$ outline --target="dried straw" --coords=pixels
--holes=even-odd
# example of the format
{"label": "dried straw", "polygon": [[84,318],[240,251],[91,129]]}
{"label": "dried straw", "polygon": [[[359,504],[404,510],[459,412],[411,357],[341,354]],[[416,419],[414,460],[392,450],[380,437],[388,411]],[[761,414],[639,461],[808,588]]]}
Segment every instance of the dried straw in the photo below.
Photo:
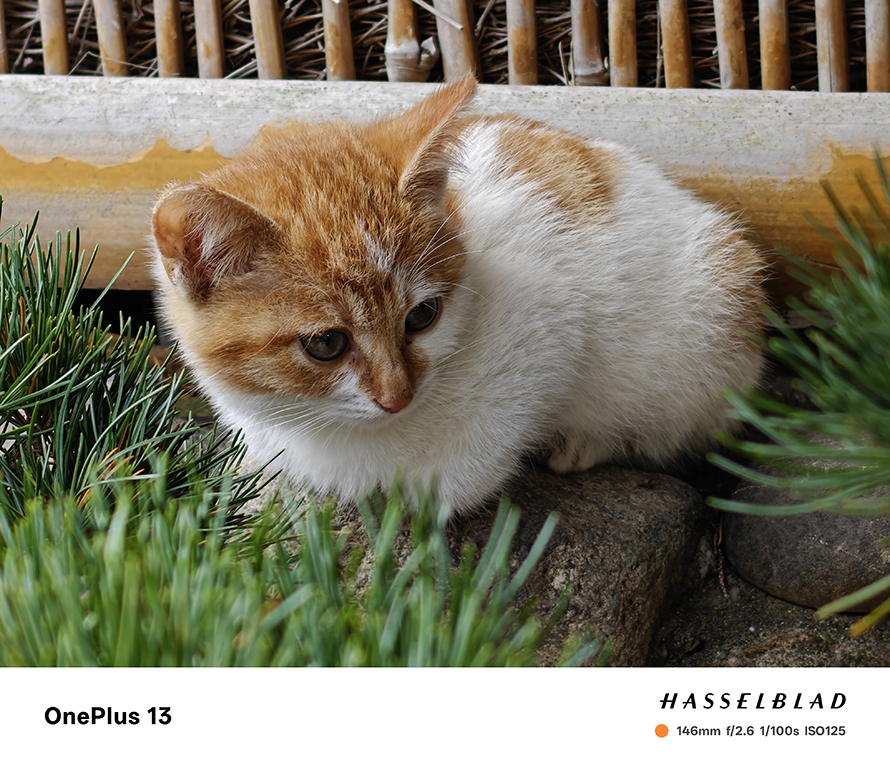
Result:
{"label": "dried straw", "polygon": [[[325,77],[324,31],[321,0],[278,0],[287,78],[321,79]],[[535,9],[538,55],[538,81],[542,84],[569,84],[573,82],[571,12],[570,0],[537,0]],[[349,7],[356,75],[358,80],[386,80],[385,47],[387,32],[387,0],[351,0]],[[37,0],[3,0],[10,72],[43,73],[43,48]],[[473,0],[474,31],[480,55],[482,82],[507,83],[508,71],[506,0]],[[818,89],[818,63],[816,47],[815,0],[788,0],[791,88],[802,90]],[[227,77],[257,77],[256,52],[248,0],[222,0],[223,75]],[[121,0],[130,76],[159,76],[154,4],[146,0]],[[687,0],[694,86],[721,87],[713,0]],[[93,0],[64,0],[71,74],[102,75]],[[638,84],[643,87],[665,87],[666,83],[657,0],[636,0],[636,15]],[[865,5],[848,1],[845,14],[851,91],[866,90],[865,41]],[[761,85],[758,0],[742,0],[749,85],[757,90]],[[194,0],[181,0],[184,76],[198,77]],[[432,5],[431,0],[416,7],[420,41],[437,35],[436,17],[422,6]],[[599,0],[603,41],[608,40],[608,17],[605,0]],[[429,81],[442,81],[443,69],[440,61],[429,74]]]}

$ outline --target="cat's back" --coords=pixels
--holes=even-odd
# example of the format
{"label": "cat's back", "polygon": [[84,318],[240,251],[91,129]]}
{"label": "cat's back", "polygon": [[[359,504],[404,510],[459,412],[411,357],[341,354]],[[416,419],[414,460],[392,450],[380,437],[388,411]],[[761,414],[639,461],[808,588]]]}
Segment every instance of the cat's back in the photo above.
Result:
{"label": "cat's back", "polygon": [[640,302],[663,309],[689,311],[693,304],[711,301],[749,307],[743,311],[727,309],[726,318],[738,329],[758,330],[762,321],[756,306],[762,302],[763,255],[745,239],[742,228],[731,216],[682,187],[657,166],[623,145],[570,132],[554,126],[509,114],[466,117],[462,120],[460,145],[449,177],[455,214],[466,234],[468,250],[532,268],[544,281],[563,276],[573,287],[567,297],[582,284],[604,301],[637,313]]}
{"label": "cat's back", "polygon": [[613,218],[616,198],[624,172],[624,151],[619,145],[587,139],[544,123],[510,114],[465,116],[459,121],[460,139],[449,174],[449,189],[453,195],[455,215],[477,227],[511,226],[521,222],[543,225],[540,236],[565,235],[592,226],[603,225]]}

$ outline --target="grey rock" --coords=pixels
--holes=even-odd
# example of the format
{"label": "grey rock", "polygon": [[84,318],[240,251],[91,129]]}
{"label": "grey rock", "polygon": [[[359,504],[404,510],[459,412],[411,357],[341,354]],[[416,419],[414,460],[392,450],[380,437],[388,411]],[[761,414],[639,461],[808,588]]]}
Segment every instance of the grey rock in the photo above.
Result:
{"label": "grey rock", "polygon": [[[608,466],[573,475],[555,475],[541,467],[520,476],[507,492],[524,514],[513,545],[513,564],[516,568],[527,555],[549,513],[555,510],[561,519],[547,550],[520,595],[538,597],[542,614],[551,612],[567,582],[573,587],[569,607],[542,652],[542,665],[554,664],[567,637],[591,629],[600,640],[613,642],[612,666],[644,665],[660,619],[676,604],[705,525],[707,511],[697,490],[669,476]],[[493,518],[490,514],[454,522],[453,536],[481,545],[488,536]]]}
{"label": "grey rock", "polygon": [[[728,560],[744,579],[772,595],[794,603],[817,608],[858,590],[890,573],[890,549],[879,547],[879,541],[890,535],[890,516],[872,517],[857,517],[818,512],[783,516],[767,516],[729,513],[724,520],[724,542]],[[732,498],[742,502],[760,505],[790,506],[796,502],[788,490],[743,483]],[[802,464],[815,469],[826,469],[836,464],[830,459],[799,459]],[[886,596],[862,604],[853,611],[869,611]],[[863,497],[890,495],[890,489],[882,487]],[[835,445],[833,441],[823,436],[814,436],[813,440],[822,445]]]}
{"label": "grey rock", "polygon": [[[713,533],[703,541],[695,564],[690,569],[690,588],[682,595],[678,607],[662,622],[649,657],[648,665],[694,667],[842,667],[890,665],[890,622],[882,622],[857,637],[850,636],[849,629],[860,616],[840,613],[825,620],[816,619],[813,609],[888,573],[889,551],[879,549],[874,541],[890,532],[890,517],[866,519],[816,513],[774,517],[715,512],[714,525],[722,524],[723,547],[732,566],[716,555]],[[745,484],[735,491],[735,500],[770,505],[790,505],[794,500],[787,492]],[[793,384],[785,384],[786,396],[794,392]],[[798,406],[799,401],[785,400]]]}
{"label": "grey rock", "polygon": [[[890,535],[890,517],[864,518],[814,512],[805,514],[777,517],[737,514],[728,514],[724,521],[725,546],[729,562],[745,580],[776,597],[810,607],[817,608],[858,590],[890,573],[890,549],[879,547],[878,541]],[[883,600],[884,596],[864,603],[851,611],[867,612]],[[756,493],[757,502],[766,502],[767,496]],[[753,489],[747,488],[746,493],[754,493]]]}

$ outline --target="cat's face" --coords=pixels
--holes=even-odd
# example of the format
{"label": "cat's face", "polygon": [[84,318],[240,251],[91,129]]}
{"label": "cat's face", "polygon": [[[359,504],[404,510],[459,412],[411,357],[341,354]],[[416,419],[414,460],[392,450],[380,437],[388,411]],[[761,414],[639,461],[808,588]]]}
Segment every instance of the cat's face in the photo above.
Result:
{"label": "cat's face", "polygon": [[473,92],[470,83],[446,102],[424,101],[420,108],[398,118],[361,128],[345,124],[295,127],[256,146],[200,183],[172,187],[162,196],[154,212],[153,229],[167,317],[205,387],[219,385],[232,392],[271,393],[324,414],[325,421],[382,423],[407,413],[437,363],[453,352],[459,323],[452,314],[463,274],[465,256],[456,233],[456,211],[445,193],[449,124]]}

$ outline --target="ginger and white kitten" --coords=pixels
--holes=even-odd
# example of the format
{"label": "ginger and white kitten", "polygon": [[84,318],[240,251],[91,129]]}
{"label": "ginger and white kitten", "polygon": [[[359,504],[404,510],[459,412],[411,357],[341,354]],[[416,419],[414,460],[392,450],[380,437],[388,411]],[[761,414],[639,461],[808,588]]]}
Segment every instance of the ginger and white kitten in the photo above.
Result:
{"label": "ginger and white kitten", "polygon": [[588,139],[516,116],[467,114],[476,83],[467,80],[443,87],[404,114],[363,125],[343,121],[295,126],[248,149],[222,169],[165,191],[154,209],[155,270],[165,315],[191,368],[225,424],[243,429],[250,451],[263,460],[283,451],[279,464],[293,481],[349,500],[379,485],[386,489],[398,469],[411,478],[432,482],[454,511],[467,511],[498,493],[516,472],[523,454],[544,450],[552,469],[565,473],[615,459],[662,465],[709,446],[714,428],[730,428],[720,390],[758,384],[763,358],[742,335],[760,329],[762,259],[726,215],[678,187],[650,164],[619,145]]}

